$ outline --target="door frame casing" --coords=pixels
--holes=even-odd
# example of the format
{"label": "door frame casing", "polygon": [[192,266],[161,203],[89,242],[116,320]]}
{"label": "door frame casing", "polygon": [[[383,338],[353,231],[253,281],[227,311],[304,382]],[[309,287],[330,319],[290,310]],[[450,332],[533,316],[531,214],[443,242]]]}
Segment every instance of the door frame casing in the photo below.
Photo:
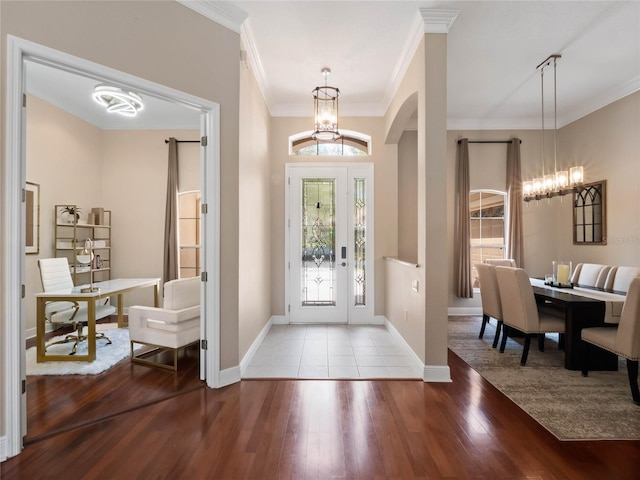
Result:
{"label": "door frame casing", "polygon": [[[367,251],[366,270],[368,278],[365,291],[366,301],[366,307],[348,307],[348,324],[375,324],[375,250],[374,239],[375,235],[374,180],[374,163],[370,162],[354,163],[331,162],[329,163],[285,163],[285,220],[284,224],[285,250],[284,260],[285,286],[284,292],[285,296],[285,323],[291,323],[291,318],[289,306],[291,299],[290,291],[291,287],[291,276],[289,266],[291,252],[290,241],[290,185],[289,181],[292,170],[315,169],[323,168],[328,170],[345,167],[351,171],[358,170],[364,171],[367,179],[366,195],[369,200],[367,204]],[[353,205],[349,202],[347,213],[348,217],[353,218]],[[352,186],[348,183],[352,177],[348,176],[347,192],[352,193]],[[353,287],[348,286],[350,294]],[[347,302],[352,298],[349,293]],[[352,282],[349,276],[347,282]],[[351,239],[350,233],[347,239]]]}
{"label": "door frame casing", "polygon": [[35,43],[8,34],[7,46],[6,123],[4,178],[1,200],[2,210],[1,231],[5,239],[0,254],[0,261],[3,265],[4,303],[1,308],[1,314],[6,319],[2,341],[2,374],[4,438],[0,437],[0,461],[19,454],[22,449],[22,439],[25,432],[26,410],[24,383],[26,378],[25,365],[25,353],[24,302],[21,285],[25,282],[24,207],[21,193],[26,181],[26,150],[25,113],[22,100],[25,84],[24,60],[27,59],[87,76],[103,79],[132,87],[142,93],[166,99],[200,111],[201,132],[208,137],[208,146],[201,149],[201,186],[203,198],[209,205],[209,214],[203,225],[203,267],[208,273],[208,283],[202,283],[201,317],[206,320],[202,323],[202,334],[210,349],[201,351],[205,357],[201,371],[209,387],[220,387],[219,336],[220,326],[219,303],[219,234],[220,108],[219,104]]}

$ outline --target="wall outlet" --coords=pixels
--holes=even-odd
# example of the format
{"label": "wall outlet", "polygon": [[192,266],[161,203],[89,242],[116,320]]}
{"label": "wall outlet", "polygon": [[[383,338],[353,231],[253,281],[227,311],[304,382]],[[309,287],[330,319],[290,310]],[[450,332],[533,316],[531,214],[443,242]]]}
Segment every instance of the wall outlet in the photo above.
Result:
{"label": "wall outlet", "polygon": [[414,292],[418,292],[419,290],[419,280],[413,280],[412,283],[412,289]]}
{"label": "wall outlet", "polygon": [[407,322],[408,320],[408,310],[406,309],[404,309],[404,321]]}

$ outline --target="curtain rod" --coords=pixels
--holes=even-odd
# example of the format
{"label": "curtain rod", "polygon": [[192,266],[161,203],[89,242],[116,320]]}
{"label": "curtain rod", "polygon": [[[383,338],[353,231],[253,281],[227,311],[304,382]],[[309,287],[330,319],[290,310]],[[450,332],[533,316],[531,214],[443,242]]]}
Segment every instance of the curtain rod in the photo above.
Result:
{"label": "curtain rod", "polygon": [[[176,140],[177,143],[200,143],[200,140]],[[165,143],[167,144],[169,143],[169,139],[165,139]]]}
{"label": "curtain rod", "polygon": [[[468,140],[468,143],[492,144],[506,144],[511,143],[511,140]],[[459,144],[463,141],[458,139],[457,143]],[[519,140],[519,143],[522,143],[522,140]]]}

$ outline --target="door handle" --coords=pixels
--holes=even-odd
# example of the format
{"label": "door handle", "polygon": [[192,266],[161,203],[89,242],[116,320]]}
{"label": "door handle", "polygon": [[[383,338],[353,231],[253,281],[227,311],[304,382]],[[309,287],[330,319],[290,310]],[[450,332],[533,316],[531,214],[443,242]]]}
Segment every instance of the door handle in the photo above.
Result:
{"label": "door handle", "polygon": [[347,257],[346,247],[344,246],[342,247],[341,248],[341,257],[342,259],[346,259]]}

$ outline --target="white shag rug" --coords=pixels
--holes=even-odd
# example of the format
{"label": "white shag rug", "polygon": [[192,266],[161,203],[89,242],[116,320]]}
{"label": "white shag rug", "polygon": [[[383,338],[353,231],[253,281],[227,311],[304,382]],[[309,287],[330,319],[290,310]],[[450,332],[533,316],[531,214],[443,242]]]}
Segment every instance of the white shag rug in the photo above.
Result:
{"label": "white shag rug", "polygon": [[[97,332],[105,332],[113,344],[107,344],[105,340],[96,339],[96,358],[93,362],[75,361],[62,362],[58,361],[53,361],[41,363],[36,363],[36,346],[26,350],[26,375],[71,375],[75,374],[86,375],[94,375],[104,372],[126,357],[130,356],[130,348],[129,333],[127,328],[118,328],[116,323],[97,324]],[[48,354],[68,355],[72,347],[71,343],[50,346],[47,350]],[[85,340],[78,345],[77,355],[87,355],[88,344]],[[66,334],[50,339],[47,343],[64,339]]]}

